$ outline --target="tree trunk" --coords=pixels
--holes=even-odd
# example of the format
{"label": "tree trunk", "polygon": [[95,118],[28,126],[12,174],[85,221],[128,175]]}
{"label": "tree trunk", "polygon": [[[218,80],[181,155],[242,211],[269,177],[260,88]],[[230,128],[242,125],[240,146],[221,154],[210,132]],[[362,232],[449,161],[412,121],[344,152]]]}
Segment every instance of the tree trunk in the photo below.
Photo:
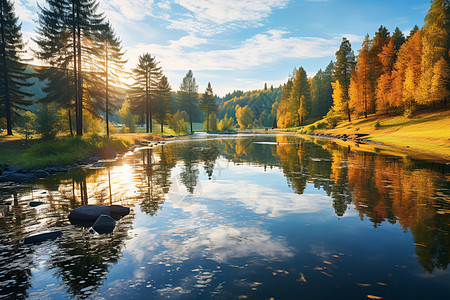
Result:
{"label": "tree trunk", "polygon": [[70,134],[73,138],[73,135],[72,122],[70,109],[68,109],[68,114],[69,124]]}
{"label": "tree trunk", "polygon": [[5,20],[3,14],[3,0],[0,6],[0,13],[1,25],[2,25],[1,29],[2,49],[1,48],[2,52],[3,60],[2,58],[3,68],[4,85],[5,91],[5,109],[7,125],[7,135],[13,135],[12,130],[11,106],[10,99],[9,87],[6,56],[6,47],[4,27],[5,27]]}
{"label": "tree trunk", "polygon": [[75,10],[75,1],[73,1],[72,4],[72,20],[73,22],[72,27],[73,49],[73,64],[74,78],[73,83],[74,81],[75,95],[74,94],[75,102],[75,121],[77,136],[79,131],[79,125],[78,104],[78,84],[77,63],[77,55],[76,44],[77,46],[76,39],[76,31]]}
{"label": "tree trunk", "polygon": [[78,70],[78,108],[79,128],[79,132],[77,132],[78,137],[83,135],[83,88],[82,81],[83,83],[82,73],[81,62],[82,64],[81,49],[81,39],[80,16],[80,1],[78,0],[77,3],[77,48],[78,66],[77,64]]}
{"label": "tree trunk", "polygon": [[149,133],[149,103],[148,86],[148,70],[146,70],[146,89],[146,133]]}
{"label": "tree trunk", "polygon": [[109,92],[108,87],[109,89],[108,83],[109,85],[108,78],[108,45],[106,41],[105,48],[106,55],[105,60],[105,72],[106,90],[105,97],[106,103],[105,107],[106,113],[105,111],[106,127],[107,137],[109,137]]}
{"label": "tree trunk", "polygon": [[189,113],[190,125],[191,133],[193,133],[192,115],[192,102],[191,104],[192,96],[190,92],[189,99]]}

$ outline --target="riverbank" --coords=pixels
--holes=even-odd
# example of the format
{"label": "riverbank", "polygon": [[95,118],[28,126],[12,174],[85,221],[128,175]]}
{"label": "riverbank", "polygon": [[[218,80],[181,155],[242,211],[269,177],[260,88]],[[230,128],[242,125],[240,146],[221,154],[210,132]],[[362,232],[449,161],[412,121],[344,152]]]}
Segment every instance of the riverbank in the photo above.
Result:
{"label": "riverbank", "polygon": [[313,130],[312,134],[317,135],[342,138],[342,136],[353,138],[360,136],[363,141],[367,141],[405,151],[409,151],[437,157],[445,160],[450,161],[450,110],[445,111],[433,112],[427,112],[417,115],[412,118],[407,118],[403,116],[373,116],[354,120],[350,122],[346,121],[342,122],[332,129],[327,129]]}
{"label": "riverbank", "polygon": [[24,140],[11,138],[0,141],[0,163],[26,169],[36,169],[45,167],[49,165],[63,166],[71,164],[77,161],[88,159],[92,157],[109,158],[116,155],[116,153],[125,151],[131,144],[129,140],[115,137],[109,138],[94,135],[82,138],[70,137],[61,137],[54,140],[40,140],[40,139],[29,141],[25,143]]}

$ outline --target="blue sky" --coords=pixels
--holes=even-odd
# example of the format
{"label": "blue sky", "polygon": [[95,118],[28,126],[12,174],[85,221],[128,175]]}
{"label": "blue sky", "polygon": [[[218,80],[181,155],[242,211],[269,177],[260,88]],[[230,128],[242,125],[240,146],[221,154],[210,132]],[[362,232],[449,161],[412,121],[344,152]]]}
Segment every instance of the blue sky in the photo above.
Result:
{"label": "blue sky", "polygon": [[[100,10],[104,12],[123,41],[123,46],[127,51],[128,69],[136,65],[138,55],[148,52],[157,57],[174,90],[178,89],[180,83],[187,70],[192,69],[199,85],[199,91],[203,93],[209,80],[216,94],[223,95],[236,89],[249,90],[262,88],[265,82],[277,86],[285,81],[294,67],[303,66],[311,77],[321,68],[324,69],[334,56],[344,35],[350,40],[355,51],[359,49],[364,36],[369,33],[371,37],[380,25],[384,25],[392,32],[397,25],[406,35],[416,23],[421,27],[430,4],[430,0],[377,0],[373,1],[357,0],[100,0]],[[16,10],[22,24],[22,30],[26,39],[34,36],[37,5],[45,5],[43,0],[15,0]],[[30,42],[30,48],[35,46]]]}

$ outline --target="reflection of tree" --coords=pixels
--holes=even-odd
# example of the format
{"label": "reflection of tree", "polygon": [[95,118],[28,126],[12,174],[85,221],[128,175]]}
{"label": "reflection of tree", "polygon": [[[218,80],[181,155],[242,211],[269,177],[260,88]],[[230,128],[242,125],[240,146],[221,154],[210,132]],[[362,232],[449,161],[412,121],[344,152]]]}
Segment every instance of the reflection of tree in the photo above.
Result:
{"label": "reflection of tree", "polygon": [[347,159],[347,151],[332,151],[333,161],[331,167],[332,174],[330,175],[331,179],[334,179],[334,183],[331,189],[331,196],[333,200],[333,207],[337,216],[342,217],[345,213],[348,207],[352,200],[349,189],[348,183],[347,168],[347,164],[345,163]]}
{"label": "reflection of tree", "polygon": [[57,248],[50,260],[50,269],[54,269],[56,274],[65,284],[69,293],[76,297],[82,298],[86,298],[100,286],[101,286],[110,266],[116,263],[120,259],[121,251],[126,239],[128,239],[128,231],[132,225],[132,216],[128,215],[119,221],[112,234],[105,235],[89,234],[85,228],[78,227],[64,233],[64,238],[57,240]]}
{"label": "reflection of tree", "polygon": [[[377,227],[385,221],[392,223],[398,222],[406,231],[410,229],[416,244],[416,254],[420,263],[424,269],[431,273],[436,268],[445,270],[450,261],[450,226],[449,203],[444,199],[449,199],[445,178],[442,174],[446,174],[441,165],[430,164],[367,152],[353,151],[335,145],[329,144],[326,148],[332,153],[334,160],[332,166],[332,177],[335,181],[332,191],[336,213],[339,215],[345,211],[351,195],[355,206],[361,218],[367,217]],[[345,201],[338,202],[334,194],[336,190],[345,195]],[[343,205],[339,210],[337,205],[342,203]],[[346,176],[345,160],[348,174]],[[442,193],[439,198],[437,192]]]}
{"label": "reflection of tree", "polygon": [[181,181],[185,186],[187,190],[192,196],[198,183],[199,171],[197,166],[199,155],[201,149],[195,149],[192,147],[181,147],[177,154],[182,156],[183,164],[182,170],[180,174]]}
{"label": "reflection of tree", "polygon": [[301,159],[305,157],[302,154],[304,150],[304,142],[300,141],[299,143],[290,143],[288,136],[277,136],[277,153],[280,158],[283,172],[287,179],[289,186],[294,189],[296,193],[303,194],[309,176],[308,171],[305,165]]}
{"label": "reflection of tree", "polygon": [[27,298],[27,289],[31,287],[30,281],[32,264],[32,248],[20,244],[16,239],[25,235],[24,228],[31,225],[33,220],[28,217],[33,214],[29,211],[28,214],[24,209],[29,202],[20,203],[19,198],[22,195],[13,194],[13,206],[7,206],[4,210],[4,214],[0,219],[0,298],[15,299],[23,299]]}
{"label": "reflection of tree", "polygon": [[143,170],[142,175],[144,175],[143,181],[138,186],[141,210],[147,214],[154,215],[158,212],[165,200],[165,196],[168,192],[171,184],[170,179],[171,169],[175,166],[171,152],[166,150],[164,146],[161,146],[156,149],[159,159],[154,154],[154,149],[146,149],[142,150],[142,166]]}
{"label": "reflection of tree", "polygon": [[211,180],[214,168],[215,162],[219,154],[218,142],[216,141],[208,141],[201,151],[200,154],[200,158],[203,162],[204,166],[204,168],[208,176],[208,179]]}

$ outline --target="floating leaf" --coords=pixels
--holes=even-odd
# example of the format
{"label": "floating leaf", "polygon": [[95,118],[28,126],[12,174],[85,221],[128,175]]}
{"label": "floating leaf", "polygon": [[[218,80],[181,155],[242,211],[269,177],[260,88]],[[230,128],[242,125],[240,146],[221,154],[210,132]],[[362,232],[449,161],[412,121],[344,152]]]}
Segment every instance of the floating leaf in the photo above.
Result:
{"label": "floating leaf", "polygon": [[321,273],[329,277],[333,277],[334,276],[325,272],[321,271]]}
{"label": "floating leaf", "polygon": [[383,299],[383,298],[378,296],[372,295],[367,295],[367,298],[372,299]]}
{"label": "floating leaf", "polygon": [[301,282],[305,282],[306,284],[306,279],[303,273],[300,273],[301,278],[298,280]]}
{"label": "floating leaf", "polygon": [[372,284],[361,283],[357,283],[357,285],[364,287],[372,286],[370,285]]}
{"label": "floating leaf", "polygon": [[386,283],[378,282],[376,283],[379,285],[386,286],[387,284]]}
{"label": "floating leaf", "polygon": [[246,295],[241,295],[237,298],[240,299],[245,299],[249,297]]}
{"label": "floating leaf", "polygon": [[316,267],[312,270],[320,270],[318,271],[323,270],[325,269],[321,267]]}
{"label": "floating leaf", "polygon": [[417,246],[428,247],[426,245],[417,243],[413,243]]}
{"label": "floating leaf", "polygon": [[328,261],[323,261],[323,263],[331,265],[332,263]]}
{"label": "floating leaf", "polygon": [[338,258],[340,256],[336,255],[332,255],[333,257]]}

